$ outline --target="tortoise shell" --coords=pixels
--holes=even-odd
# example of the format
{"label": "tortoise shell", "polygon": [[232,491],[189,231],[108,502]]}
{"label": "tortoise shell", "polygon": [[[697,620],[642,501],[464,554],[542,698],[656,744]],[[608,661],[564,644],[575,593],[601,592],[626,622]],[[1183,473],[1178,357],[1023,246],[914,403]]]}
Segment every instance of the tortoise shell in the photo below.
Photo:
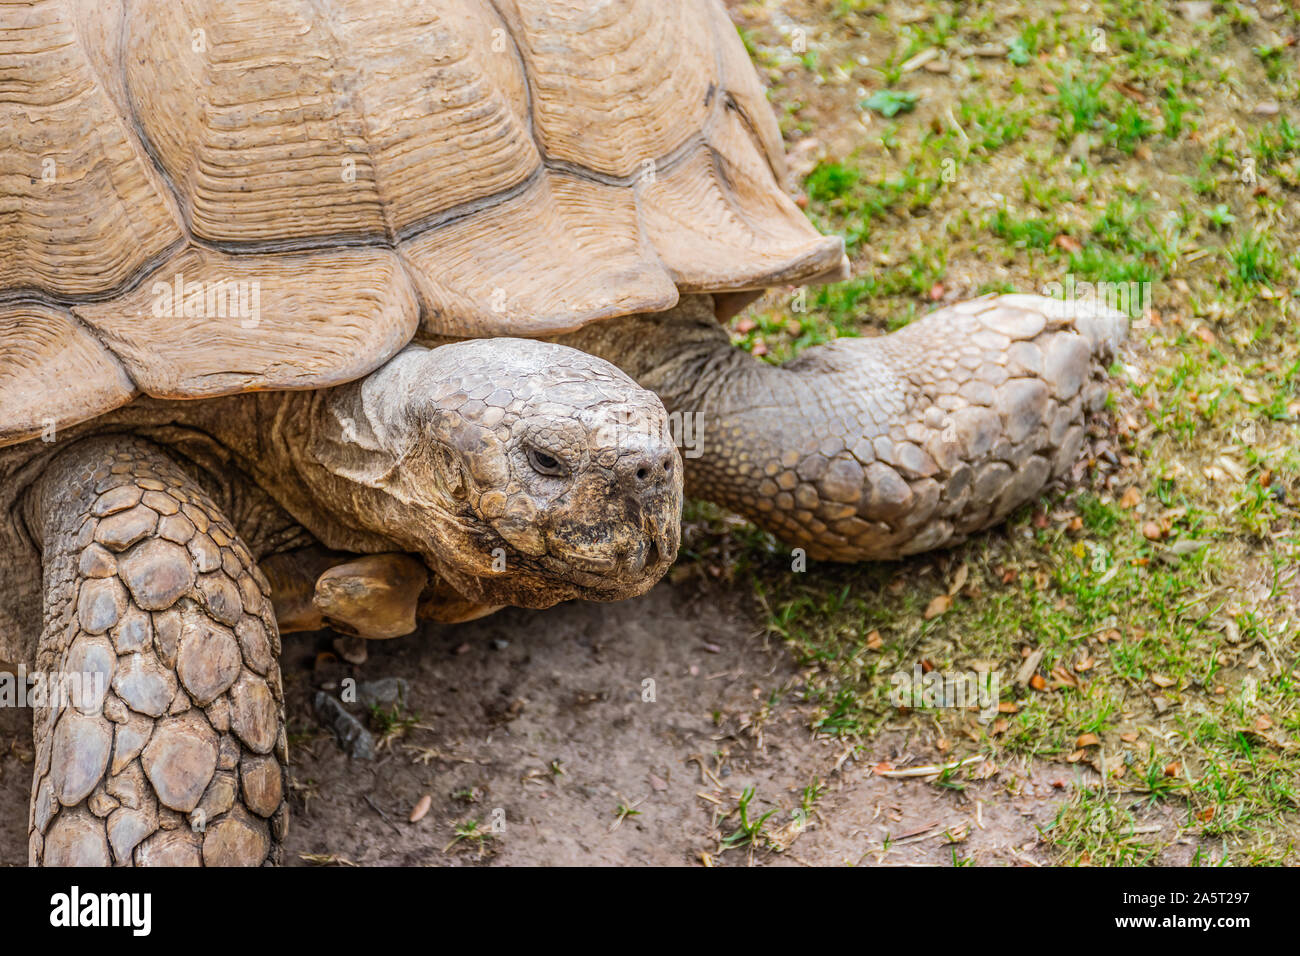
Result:
{"label": "tortoise shell", "polygon": [[39,0],[0,8],[0,446],[93,418],[144,394],[174,400],[252,390],[316,388],[362,377],[416,337],[548,336],[611,316],[671,308],[681,293],[738,291],[815,278],[842,268],[842,242],[817,233],[780,188],[784,173],[780,132],[739,37],[717,0]]}

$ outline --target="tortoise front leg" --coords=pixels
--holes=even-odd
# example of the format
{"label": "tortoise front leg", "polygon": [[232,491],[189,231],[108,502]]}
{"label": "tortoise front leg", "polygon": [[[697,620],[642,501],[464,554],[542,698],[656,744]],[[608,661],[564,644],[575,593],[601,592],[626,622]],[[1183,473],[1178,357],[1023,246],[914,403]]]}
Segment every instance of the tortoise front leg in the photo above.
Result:
{"label": "tortoise front leg", "polygon": [[317,630],[328,626],[347,634],[378,641],[411,634],[422,620],[447,624],[471,621],[498,611],[503,605],[490,605],[465,598],[440,577],[431,576],[426,565],[417,556],[396,552],[357,556],[316,547],[274,554],[263,560],[260,566],[270,583],[272,602],[281,633]]}
{"label": "tortoise front leg", "polygon": [[1104,366],[1127,329],[1122,315],[1029,294],[981,298],[936,311],[887,336],[843,339],[807,350],[781,368],[765,364],[732,347],[707,297],[686,298],[670,312],[595,323],[562,339],[614,361],[661,397],[671,413],[690,417],[691,433],[703,447],[684,449],[688,493],[727,506],[814,558],[841,561],[888,559],[960,542],[969,534],[998,522],[1071,467],[1082,450],[1085,414],[1105,399]]}
{"label": "tortoise front leg", "polygon": [[428,582],[428,572],[422,561],[410,555],[396,552],[355,556],[314,548],[271,555],[261,565],[269,580],[276,617],[283,633],[332,627],[340,632],[368,639],[382,640],[408,635],[416,629],[420,597]]}
{"label": "tortoise front leg", "polygon": [[35,865],[254,865],[277,861],[288,823],[284,776],[287,757],[278,657],[279,638],[265,579],[228,521],[198,483],[159,448],[139,439],[116,436],[81,441],[56,457],[24,502],[24,515],[42,550],[45,591],[44,627],[36,663],[41,674],[75,675],[82,693],[35,710],[36,758],[30,820],[30,862]]}

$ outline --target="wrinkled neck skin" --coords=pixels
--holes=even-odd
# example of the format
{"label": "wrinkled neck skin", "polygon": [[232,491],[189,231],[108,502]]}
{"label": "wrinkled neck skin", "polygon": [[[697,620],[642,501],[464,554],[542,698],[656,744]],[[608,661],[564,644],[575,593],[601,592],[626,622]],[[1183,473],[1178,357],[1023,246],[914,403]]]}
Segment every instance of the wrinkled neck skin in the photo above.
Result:
{"label": "wrinkled neck skin", "polygon": [[431,442],[416,442],[420,424],[411,417],[411,397],[420,393],[430,365],[414,361],[438,352],[412,346],[365,379],[335,388],[298,392],[255,393],[195,404],[188,422],[203,429],[241,458],[246,471],[327,548],[356,553],[406,552],[417,555],[469,600],[549,607],[535,588],[504,589],[513,600],[503,600],[500,587],[486,588],[483,580],[494,578],[492,550],[506,545],[493,531],[469,519],[475,500],[461,470]]}
{"label": "wrinkled neck skin", "polygon": [[[817,401],[818,382],[807,383],[794,379],[788,372],[754,360],[750,354],[731,346],[728,334],[718,322],[708,296],[684,297],[668,318],[665,314],[637,314],[591,324],[552,340],[600,357],[619,366],[641,385],[659,395],[669,413],[713,415],[751,403],[756,396],[767,395],[789,407]],[[705,489],[692,487],[692,473],[688,471],[688,492],[696,495]]]}
{"label": "wrinkled neck skin", "polygon": [[[508,549],[507,543],[491,528],[474,519],[475,509],[482,506],[480,485],[504,485],[503,474],[469,475],[446,449],[445,442],[484,443],[495,440],[488,431],[470,426],[456,430],[437,407],[418,415],[412,412],[412,397],[421,394],[428,376],[439,371],[416,358],[438,357],[438,352],[412,346],[368,378],[342,387],[294,396],[307,406],[297,413],[291,400],[280,414],[275,433],[285,458],[277,465],[281,473],[297,475],[301,492],[310,496],[311,510],[325,513],[321,538],[329,547],[362,552],[396,550],[420,555],[432,570],[444,577],[466,598],[487,603],[524,603],[528,606],[547,606],[533,588],[502,588],[492,564],[494,549]],[[428,431],[439,435],[443,442],[417,440]]]}

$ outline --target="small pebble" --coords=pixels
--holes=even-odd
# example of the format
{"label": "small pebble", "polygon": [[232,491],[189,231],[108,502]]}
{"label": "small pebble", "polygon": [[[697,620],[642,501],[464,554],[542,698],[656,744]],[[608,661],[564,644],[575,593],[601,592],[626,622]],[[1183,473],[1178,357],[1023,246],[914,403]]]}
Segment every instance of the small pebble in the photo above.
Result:
{"label": "small pebble", "polygon": [[336,698],[324,692],[317,692],[314,699],[314,710],[319,721],[333,732],[341,747],[355,759],[373,760],[376,754],[374,737],[358,719],[346,711]]}

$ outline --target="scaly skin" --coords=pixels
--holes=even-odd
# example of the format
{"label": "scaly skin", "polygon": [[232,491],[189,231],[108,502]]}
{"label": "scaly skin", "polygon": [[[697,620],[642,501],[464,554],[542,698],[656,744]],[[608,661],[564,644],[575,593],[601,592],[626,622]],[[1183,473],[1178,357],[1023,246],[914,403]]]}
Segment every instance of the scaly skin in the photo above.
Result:
{"label": "scaly skin", "polygon": [[101,674],[104,696],[35,709],[36,761],[30,821],[30,860],[33,865],[256,865],[276,861],[288,823],[284,773],[288,755],[278,660],[279,639],[266,580],[232,527],[198,483],[158,446],[135,438],[116,436],[79,441],[56,456],[24,502],[26,521],[42,547],[46,602],[36,667],[45,674]]}
{"label": "scaly skin", "polygon": [[[660,578],[677,555],[683,470],[667,433],[667,417],[659,400],[606,361],[549,343],[504,338],[453,343],[431,349],[412,345],[363,380],[323,391],[240,395],[183,409],[190,423],[201,427],[246,462],[251,477],[330,550],[353,553],[402,552],[419,555],[431,571],[476,604],[547,607],[568,599],[618,600],[643,593]],[[538,452],[555,462],[554,474],[538,472]]]}
{"label": "scaly skin", "polygon": [[673,311],[601,322],[556,340],[609,359],[660,396],[671,413],[694,413],[703,455],[686,459],[688,493],[733,509],[814,558],[847,562],[894,558],[957,542],[999,521],[1072,465],[1082,448],[1084,414],[1105,399],[1101,361],[1113,353],[1127,326],[1121,314],[1103,311],[1067,318],[1066,304],[1034,295],[986,297],[937,311],[888,336],[842,340],[808,350],[782,367],[769,366],[732,347],[707,297],[686,298]]}
{"label": "scaly skin", "polygon": [[[932,314],[887,337],[844,340],[812,350],[778,369],[734,349],[706,297],[687,298],[672,312],[601,322],[563,339],[589,355],[544,342],[504,339],[408,348],[361,382],[308,393],[252,394],[187,405],[144,402],[104,426],[206,437],[327,549],[378,556],[344,563],[326,588],[314,585],[311,603],[384,635],[405,629],[426,598],[462,619],[498,603],[543,607],[574,596],[611,600],[643,592],[676,555],[682,462],[665,438],[665,409],[697,415],[704,455],[687,459],[689,490],[746,515],[813,557],[845,561],[893,557],[947,544],[999,520],[1072,464],[1081,447],[1084,412],[1105,397],[1098,359],[1112,352],[1124,329],[1117,314],[1067,319],[1050,299],[1017,296],[971,302]],[[274,858],[285,828],[283,719],[270,586],[198,480],[158,445],[127,434],[91,435],[57,452],[22,501],[24,521],[42,549],[46,604],[37,664],[42,671],[102,671],[110,680],[102,710],[44,709],[37,714],[31,853],[33,863],[260,863]],[[430,596],[381,572],[387,551],[418,554],[446,594]],[[622,365],[649,393],[596,355]]]}
{"label": "scaly skin", "polygon": [[41,674],[102,674],[102,694],[35,711],[37,753],[30,821],[30,860],[35,865],[255,865],[276,860],[287,825],[284,773],[287,752],[278,661],[279,637],[270,583],[203,483],[232,500],[268,495],[328,549],[360,553],[353,559],[289,557],[276,576],[290,585],[280,602],[286,614],[308,627],[314,612],[360,633],[389,637],[411,630],[418,612],[455,621],[507,603],[544,607],[575,596],[607,601],[642,593],[659,579],[677,554],[683,477],[661,402],[607,362],[550,343],[504,339],[408,348],[361,382],[309,393],[252,394],[193,404],[142,402],[95,425],[114,434],[75,431],[43,455],[37,477],[17,499],[24,528],[41,555],[45,624],[35,653]]}

